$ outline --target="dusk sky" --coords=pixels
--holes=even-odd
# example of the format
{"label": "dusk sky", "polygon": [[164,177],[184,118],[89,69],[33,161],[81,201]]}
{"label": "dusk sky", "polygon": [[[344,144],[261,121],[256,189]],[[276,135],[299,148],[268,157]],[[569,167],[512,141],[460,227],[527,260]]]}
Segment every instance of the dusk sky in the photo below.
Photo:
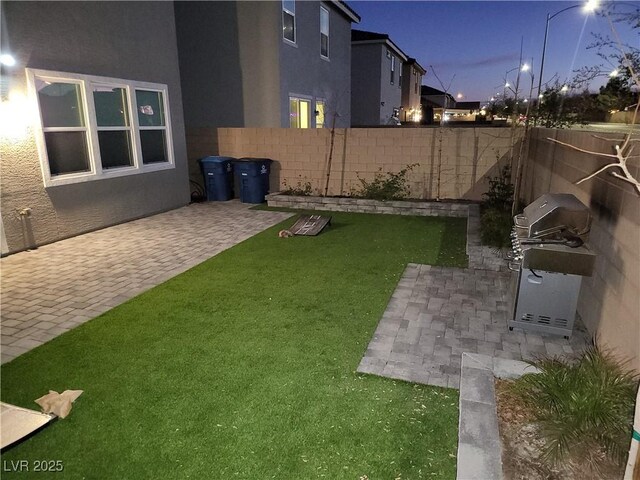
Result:
{"label": "dusk sky", "polygon": [[[428,72],[422,83],[440,89],[440,85],[429,68],[431,64],[446,87],[455,73],[449,92],[455,95],[462,92],[466,101],[487,101],[489,97],[503,91],[505,72],[518,67],[521,38],[523,39],[523,62],[530,64],[533,58],[534,87],[537,87],[547,12],[553,14],[567,7],[585,2],[527,1],[380,1],[348,1],[362,18],[361,24],[354,24],[352,28],[390,34],[391,39],[409,56],[414,57]],[[605,17],[584,13],[582,8],[574,8],[561,13],[551,20],[543,76],[545,83],[557,72],[561,82],[574,76],[573,71],[581,67],[604,64],[593,49],[586,48],[595,41],[592,32],[611,36],[611,30]],[[614,24],[623,42],[640,47],[640,37],[627,24]],[[632,11],[640,2],[619,2],[618,11]],[[521,74],[521,90],[528,94],[531,77],[527,74]],[[592,92],[605,82],[604,78],[590,85]],[[511,83],[516,81],[516,70],[508,76]],[[613,66],[605,65],[606,69],[613,70]]]}

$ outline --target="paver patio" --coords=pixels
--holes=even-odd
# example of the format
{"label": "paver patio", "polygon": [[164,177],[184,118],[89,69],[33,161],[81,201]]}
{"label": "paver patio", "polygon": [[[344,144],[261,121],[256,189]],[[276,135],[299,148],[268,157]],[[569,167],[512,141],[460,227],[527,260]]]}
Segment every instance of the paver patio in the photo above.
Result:
{"label": "paver patio", "polygon": [[0,260],[2,304],[0,330],[2,364],[26,352],[188,269],[262,231],[290,217],[290,213],[249,210],[251,206],[235,201],[196,204],[64,240],[30,251],[14,254]]}
{"label": "paver patio", "polygon": [[508,330],[507,323],[508,308],[507,295],[510,275],[505,267],[505,262],[489,248],[479,245],[479,210],[477,205],[471,205],[469,211],[467,250],[469,257],[469,269],[409,264],[399,282],[358,367],[359,372],[432,385],[459,388],[462,352],[474,353],[515,360],[530,360],[541,354],[560,355],[579,351],[588,345],[590,337],[580,322],[576,322],[570,341],[558,336],[534,334]]}

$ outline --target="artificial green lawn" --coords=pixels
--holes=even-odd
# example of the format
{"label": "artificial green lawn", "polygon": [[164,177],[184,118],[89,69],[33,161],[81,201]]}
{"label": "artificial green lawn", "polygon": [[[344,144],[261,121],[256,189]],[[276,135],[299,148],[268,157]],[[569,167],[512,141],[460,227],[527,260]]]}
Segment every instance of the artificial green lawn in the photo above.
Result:
{"label": "artificial green lawn", "polygon": [[[160,479],[164,478],[223,479],[230,478],[263,479],[359,478],[366,475],[370,479],[454,478],[457,441],[458,393],[454,390],[418,385],[355,373],[357,366],[407,262],[464,266],[465,219],[333,213],[332,225],[317,237],[278,238],[277,231],[294,223],[291,218],[1,367],[3,401],[35,409],[34,400],[49,390],[84,389],[68,418],[58,421],[2,455],[4,478]],[[63,473],[7,472],[16,460],[62,460]]]}

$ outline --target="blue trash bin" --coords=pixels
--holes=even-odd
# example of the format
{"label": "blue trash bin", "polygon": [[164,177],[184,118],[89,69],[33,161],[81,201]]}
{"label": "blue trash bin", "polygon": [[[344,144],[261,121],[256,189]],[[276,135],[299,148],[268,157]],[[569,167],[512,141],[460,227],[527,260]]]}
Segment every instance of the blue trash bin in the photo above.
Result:
{"label": "blue trash bin", "polygon": [[234,174],[238,182],[240,199],[242,203],[263,203],[265,200],[265,196],[269,191],[269,183],[270,165],[273,160],[262,158],[243,158],[233,161],[234,169]]}
{"label": "blue trash bin", "polygon": [[233,198],[233,174],[232,163],[235,159],[231,157],[215,156],[210,156],[200,160],[205,185],[207,201],[226,201]]}

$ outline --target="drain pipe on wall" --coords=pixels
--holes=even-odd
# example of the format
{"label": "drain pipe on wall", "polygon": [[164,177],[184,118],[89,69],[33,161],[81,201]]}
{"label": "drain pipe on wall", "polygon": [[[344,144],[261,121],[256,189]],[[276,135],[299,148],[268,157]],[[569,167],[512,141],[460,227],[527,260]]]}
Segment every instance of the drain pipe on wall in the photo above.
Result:
{"label": "drain pipe on wall", "polygon": [[625,472],[624,480],[635,480],[640,478],[640,463],[638,454],[640,442],[640,389],[639,387],[636,398],[635,415],[633,426],[632,437],[627,464]]}
{"label": "drain pipe on wall", "polygon": [[31,208],[28,207],[18,210],[18,214],[21,220],[22,231],[24,246],[26,250],[30,250],[36,248],[30,221],[31,215]]}

